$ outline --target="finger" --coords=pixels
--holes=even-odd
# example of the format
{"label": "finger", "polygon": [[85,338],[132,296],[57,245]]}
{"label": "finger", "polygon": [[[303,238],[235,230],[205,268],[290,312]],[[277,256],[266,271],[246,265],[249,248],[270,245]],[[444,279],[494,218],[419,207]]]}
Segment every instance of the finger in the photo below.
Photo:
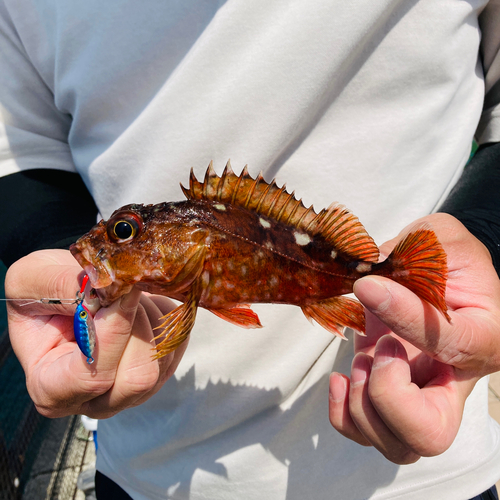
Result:
{"label": "finger", "polygon": [[404,349],[400,343],[390,336],[385,336],[378,342],[371,371],[368,392],[370,403],[394,437],[388,449],[388,457],[397,455],[397,449],[394,445],[398,441],[409,450],[407,457],[430,456],[440,454],[450,446],[458,431],[464,404],[466,397],[455,380],[452,367],[434,361],[434,376],[425,387],[420,388],[412,382],[410,368]]}
{"label": "finger", "polygon": [[391,332],[387,325],[382,322],[379,318],[368,310],[365,308],[365,336],[357,335],[354,336],[354,349],[355,353],[362,352],[373,356],[378,339]]}
{"label": "finger", "polygon": [[78,410],[83,403],[109,391],[114,384],[119,363],[129,339],[141,294],[139,290],[133,290],[108,307],[100,309],[95,318],[97,341],[94,353],[94,362],[91,366],[86,362],[86,358],[75,345],[66,345],[64,351],[52,350],[43,357],[28,374],[35,381],[32,387],[33,393],[32,397],[40,412],[52,417],[67,414],[69,410]]}
{"label": "finger", "polygon": [[74,307],[65,305],[33,303],[29,303],[25,299],[39,300],[43,298],[76,299],[76,293],[80,288],[84,272],[72,257],[68,251],[60,250],[45,251],[35,252],[21,259],[10,266],[6,275],[5,284],[5,293],[7,298],[17,299],[8,303],[10,314],[18,314],[23,316],[32,315],[55,314],[72,315]]}
{"label": "finger", "polygon": [[355,356],[353,360],[351,372],[351,382],[349,396],[349,404],[351,417],[357,427],[366,439],[369,442],[374,446],[387,458],[392,461],[399,464],[408,464],[413,463],[421,457],[415,453],[394,434],[381,417],[371,401],[371,387],[372,359],[368,356],[362,353]]}
{"label": "finger", "polygon": [[106,393],[89,401],[83,406],[82,411],[87,415],[102,418],[107,418],[126,408],[135,406],[136,401],[154,388],[158,380],[160,373],[159,364],[153,359],[152,354],[151,340],[154,338],[150,320],[142,301],[137,310],[131,334],[118,364],[113,385]]}
{"label": "finger", "polygon": [[355,353],[362,352],[373,357],[378,340],[384,336],[390,334],[402,343],[407,353],[409,359],[411,360],[420,355],[422,351],[410,343],[394,334],[389,327],[385,324],[376,316],[365,308],[366,324],[366,336],[354,336],[354,347]]}
{"label": "finger", "polygon": [[363,446],[371,446],[371,444],[361,433],[352,419],[349,409],[349,380],[345,375],[335,372],[330,375],[329,406],[329,416],[331,424],[339,433]]}
{"label": "finger", "polygon": [[379,318],[392,331],[435,359],[447,364],[452,364],[464,371],[475,371],[479,374],[485,374],[493,368],[490,354],[494,348],[494,343],[499,326],[494,321],[493,316],[480,309],[466,308],[450,312],[451,323],[431,305],[420,299],[408,289],[386,278],[372,276],[359,279],[354,286],[354,293],[367,309]]}
{"label": "finger", "polygon": [[139,405],[157,392],[174,372],[187,346],[187,341],[175,351],[158,359],[154,359],[155,352],[153,338],[156,334],[153,330],[162,323],[161,317],[167,312],[175,307],[174,303],[168,299],[161,297],[153,300],[153,296],[143,296],[135,318],[131,335],[120,361],[117,371],[114,384],[109,391],[85,404],[82,410],[87,415],[102,418],[110,417],[123,409]]}
{"label": "finger", "polygon": [[[159,358],[160,368],[161,375],[158,383],[162,385],[174,373],[184,354],[189,342],[189,336],[188,339],[184,342],[174,351],[166,356]],[[155,328],[160,326],[164,321],[163,317],[177,307],[176,304],[171,300],[166,297],[157,295],[153,295],[149,297],[156,306],[160,312],[160,315],[156,317],[157,321]],[[155,335],[157,335],[160,330],[156,330]],[[161,338],[156,341],[161,342]]]}

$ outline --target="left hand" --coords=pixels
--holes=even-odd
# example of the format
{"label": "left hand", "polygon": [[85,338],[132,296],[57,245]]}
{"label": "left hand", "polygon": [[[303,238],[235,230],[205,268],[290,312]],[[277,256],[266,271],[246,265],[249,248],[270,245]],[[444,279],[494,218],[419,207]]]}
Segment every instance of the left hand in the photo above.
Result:
{"label": "left hand", "polygon": [[[458,433],[465,402],[479,378],[500,369],[500,281],[492,265],[489,251],[459,221],[450,215],[439,213],[422,218],[418,222],[429,222],[447,254],[449,270],[446,297],[451,323],[441,314],[404,287],[391,280],[380,277],[365,277],[356,282],[353,291],[366,308],[366,337],[355,336],[355,351],[350,378],[335,372],[330,377],[330,420],[334,428],[349,439],[366,446],[373,445],[388,459],[397,464],[415,463],[421,456],[435,456],[448,449]],[[400,236],[384,244],[380,250],[387,255],[399,240]]]}

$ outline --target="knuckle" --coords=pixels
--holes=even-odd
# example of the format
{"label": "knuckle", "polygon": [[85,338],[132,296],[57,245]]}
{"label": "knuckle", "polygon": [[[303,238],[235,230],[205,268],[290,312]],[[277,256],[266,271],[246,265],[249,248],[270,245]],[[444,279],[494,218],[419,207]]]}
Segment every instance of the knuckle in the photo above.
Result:
{"label": "knuckle", "polygon": [[84,385],[84,391],[86,398],[93,398],[101,395],[106,393],[113,387],[114,381],[114,377],[105,378],[96,380],[85,380]]}
{"label": "knuckle", "polygon": [[368,397],[369,399],[375,407],[379,407],[382,404],[388,401],[390,402],[394,395],[391,387],[384,384],[377,384],[371,383],[368,387]]}
{"label": "knuckle", "polygon": [[399,453],[393,456],[387,456],[387,458],[397,465],[409,465],[417,462],[421,457],[420,455],[409,449],[403,450]]}
{"label": "knuckle", "polygon": [[126,389],[127,396],[134,396],[141,395],[150,391],[155,387],[160,377],[160,372],[157,363],[148,362],[148,363],[136,369],[129,370],[124,374],[123,385]]}
{"label": "knuckle", "polygon": [[35,403],[35,407],[37,411],[41,416],[52,419],[59,418],[69,415],[69,413],[62,412],[60,409],[39,405]]}

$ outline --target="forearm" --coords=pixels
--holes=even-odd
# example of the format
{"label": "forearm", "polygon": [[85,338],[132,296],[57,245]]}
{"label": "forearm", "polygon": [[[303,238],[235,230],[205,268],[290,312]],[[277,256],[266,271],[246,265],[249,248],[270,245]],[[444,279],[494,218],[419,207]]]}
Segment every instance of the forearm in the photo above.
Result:
{"label": "forearm", "polygon": [[461,177],[440,209],[440,211],[451,214],[463,223],[471,233],[479,239],[489,250],[497,273],[500,275],[500,205],[499,201],[500,189],[500,143],[486,144],[480,148],[465,169]]}
{"label": "forearm", "polygon": [[38,169],[24,171],[0,178],[0,210],[3,220],[3,233],[0,242],[0,259],[8,266],[23,256],[33,251],[48,248],[66,248],[81,235],[95,224],[98,210],[81,177],[77,174],[59,170]]}

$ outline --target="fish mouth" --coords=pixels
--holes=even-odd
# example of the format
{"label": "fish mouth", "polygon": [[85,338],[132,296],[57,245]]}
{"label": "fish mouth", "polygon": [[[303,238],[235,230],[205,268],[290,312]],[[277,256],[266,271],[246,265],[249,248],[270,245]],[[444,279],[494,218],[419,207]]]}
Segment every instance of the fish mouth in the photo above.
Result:
{"label": "fish mouth", "polygon": [[86,246],[81,246],[78,241],[71,245],[69,250],[88,276],[91,284],[94,289],[98,289],[106,287],[110,285],[114,282],[115,274],[110,265],[108,259],[101,255],[103,250],[96,252]]}

